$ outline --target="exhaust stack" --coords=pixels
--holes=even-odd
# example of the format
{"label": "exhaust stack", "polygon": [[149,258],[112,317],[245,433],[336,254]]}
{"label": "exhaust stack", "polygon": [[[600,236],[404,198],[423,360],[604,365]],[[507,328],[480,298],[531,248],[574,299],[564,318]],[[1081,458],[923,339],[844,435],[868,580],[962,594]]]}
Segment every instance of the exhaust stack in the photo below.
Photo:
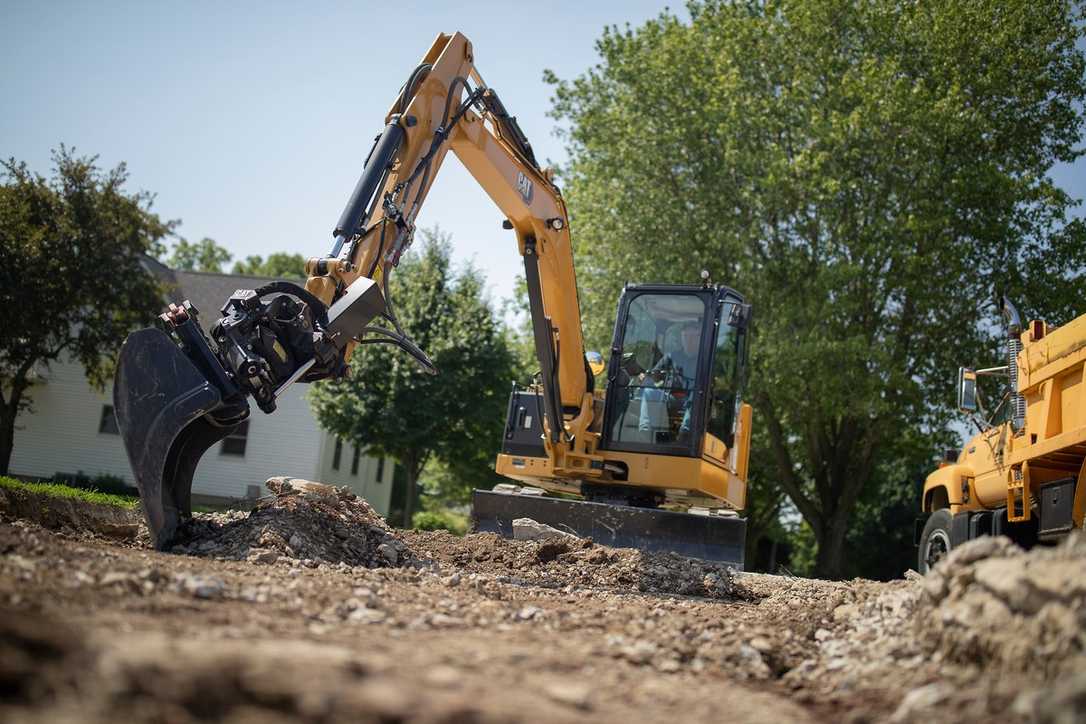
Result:
{"label": "exhaust stack", "polygon": [[1019,433],[1024,429],[1026,414],[1026,400],[1019,392],[1018,381],[1019,375],[1018,356],[1022,349],[1021,335],[1022,331],[1021,319],[1017,310],[1008,298],[1004,297],[1002,311],[1007,323],[1008,341],[1007,345],[1008,365],[1008,373],[1010,381],[1010,399],[1012,414],[1012,426],[1015,433]]}

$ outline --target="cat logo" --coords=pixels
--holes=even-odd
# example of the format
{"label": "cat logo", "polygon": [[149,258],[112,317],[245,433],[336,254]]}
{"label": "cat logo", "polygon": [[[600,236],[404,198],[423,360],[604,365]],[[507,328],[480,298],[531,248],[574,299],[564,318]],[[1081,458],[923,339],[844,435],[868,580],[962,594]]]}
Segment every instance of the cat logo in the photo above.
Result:
{"label": "cat logo", "polygon": [[517,189],[527,204],[531,203],[533,187],[532,182],[523,172],[518,172],[516,185]]}

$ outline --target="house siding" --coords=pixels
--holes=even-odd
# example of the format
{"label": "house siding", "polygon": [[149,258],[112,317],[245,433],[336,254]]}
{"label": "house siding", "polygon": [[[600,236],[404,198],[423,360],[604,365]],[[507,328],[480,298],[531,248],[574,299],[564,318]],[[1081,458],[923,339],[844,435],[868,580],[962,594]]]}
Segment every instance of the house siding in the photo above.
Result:
{"label": "house siding", "polygon": [[352,462],[355,448],[352,444],[343,442],[339,470],[335,470],[332,465],[335,447],[335,437],[328,433],[322,433],[323,440],[321,448],[319,479],[335,485],[346,485],[372,505],[382,515],[387,517],[391,501],[394,460],[388,457],[385,461],[382,479],[378,481],[376,477],[379,462],[376,457],[367,456],[363,450],[360,456],[357,475],[351,475]]}
{"label": "house siding", "polygon": [[[345,445],[339,472],[330,468],[335,439],[318,428],[305,397],[309,385],[295,384],[279,398],[277,412],[267,416],[253,408],[244,456],[222,454],[222,442],[205,452],[195,474],[192,491],[194,495],[228,499],[246,498],[251,485],[261,486],[268,477],[284,475],[349,486],[383,515],[387,514],[391,487],[391,461],[386,461],[385,482],[375,482],[376,460],[365,455],[359,461],[359,475],[350,476],[351,446]],[[32,409],[19,415],[10,471],[19,476],[48,478],[57,473],[110,474],[124,479],[130,486],[135,484],[120,435],[98,432],[104,405],[112,405],[112,387],[100,392],[91,388],[78,364],[66,361],[53,364],[31,391]]]}

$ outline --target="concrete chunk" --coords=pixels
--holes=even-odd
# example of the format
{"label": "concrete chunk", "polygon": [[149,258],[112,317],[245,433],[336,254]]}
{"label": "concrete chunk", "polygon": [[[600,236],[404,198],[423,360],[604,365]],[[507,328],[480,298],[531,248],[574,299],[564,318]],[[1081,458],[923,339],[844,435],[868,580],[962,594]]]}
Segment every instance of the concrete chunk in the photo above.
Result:
{"label": "concrete chunk", "polygon": [[558,539],[563,540],[578,539],[576,535],[536,521],[530,518],[518,518],[513,521],[513,538],[517,540],[543,540]]}

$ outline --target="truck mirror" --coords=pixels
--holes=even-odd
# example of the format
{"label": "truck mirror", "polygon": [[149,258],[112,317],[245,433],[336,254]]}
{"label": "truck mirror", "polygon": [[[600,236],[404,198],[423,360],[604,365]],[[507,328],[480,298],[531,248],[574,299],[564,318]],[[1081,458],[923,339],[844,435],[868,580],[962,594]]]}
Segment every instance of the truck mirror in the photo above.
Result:
{"label": "truck mirror", "polygon": [[605,369],[605,365],[603,357],[599,352],[590,351],[585,353],[585,357],[592,375],[597,376],[601,374]]}
{"label": "truck mirror", "polygon": [[964,412],[974,412],[978,409],[976,385],[977,376],[975,371],[970,368],[959,368],[957,391],[958,389],[958,408]]}

